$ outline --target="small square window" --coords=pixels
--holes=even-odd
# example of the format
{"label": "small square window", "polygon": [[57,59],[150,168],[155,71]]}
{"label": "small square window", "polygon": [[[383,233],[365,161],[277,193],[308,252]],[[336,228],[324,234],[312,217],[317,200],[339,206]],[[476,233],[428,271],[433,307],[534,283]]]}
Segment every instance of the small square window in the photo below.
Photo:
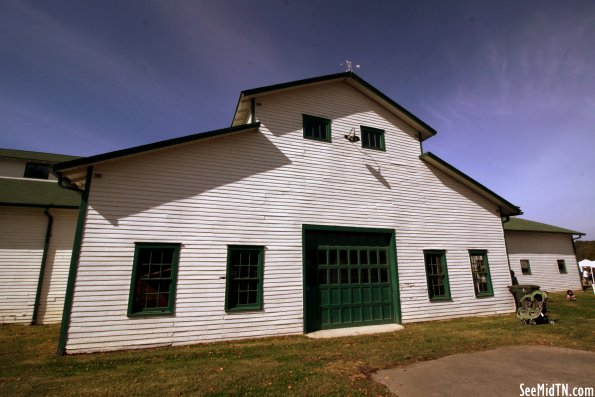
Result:
{"label": "small square window", "polygon": [[141,315],[166,314],[173,313],[179,252],[180,244],[158,243],[136,243],[131,282],[128,311],[128,315]]}
{"label": "small square window", "polygon": [[262,309],[263,303],[263,290],[262,286],[263,282],[263,273],[264,247],[258,246],[229,246],[228,251],[226,300],[225,311],[254,310]]}
{"label": "small square window", "polygon": [[365,148],[377,150],[385,151],[384,130],[361,126],[362,142],[362,147]]}
{"label": "small square window", "polygon": [[303,115],[303,134],[304,138],[323,141],[331,142],[331,123],[329,119],[313,116]]}
{"label": "small square window", "polygon": [[35,163],[27,163],[26,166],[24,176],[26,178],[44,179],[48,179],[49,176],[50,166],[49,164]]}
{"label": "small square window", "polygon": [[429,300],[448,300],[451,298],[450,293],[448,276],[446,263],[445,252],[443,251],[424,251],[425,265]]}
{"label": "small square window", "polygon": [[565,260],[557,260],[558,269],[561,274],[566,274],[567,272],[566,266],[565,264]]}
{"label": "small square window", "polygon": [[531,271],[529,260],[520,260],[521,271],[523,275],[530,275],[532,274]]}

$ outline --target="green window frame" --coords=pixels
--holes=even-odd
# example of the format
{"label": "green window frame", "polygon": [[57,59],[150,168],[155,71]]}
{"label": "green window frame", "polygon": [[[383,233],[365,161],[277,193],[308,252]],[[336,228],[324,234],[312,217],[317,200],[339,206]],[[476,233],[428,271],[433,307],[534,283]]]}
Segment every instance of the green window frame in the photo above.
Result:
{"label": "green window frame", "polygon": [[530,261],[525,259],[521,259],[520,262],[521,271],[522,275],[530,275],[532,274],[530,265]]}
{"label": "green window frame", "polygon": [[493,292],[488,259],[486,250],[470,250],[469,253],[471,268],[473,279],[474,289],[476,297],[486,297],[493,296]]}
{"label": "green window frame", "polygon": [[156,315],[169,314],[174,312],[175,297],[180,247],[180,243],[135,243],[135,249],[130,288],[128,310],[128,316]]}
{"label": "green window frame", "polygon": [[424,253],[425,269],[426,273],[428,296],[431,302],[432,301],[450,300],[451,299],[446,259],[446,254],[444,250],[425,250]]}
{"label": "green window frame", "polygon": [[263,279],[264,257],[264,246],[228,246],[226,284],[225,311],[236,311],[259,310],[263,309]]}
{"label": "green window frame", "polygon": [[303,114],[303,138],[327,142],[331,142],[331,123],[330,119],[314,116]]}
{"label": "green window frame", "polygon": [[386,151],[385,144],[385,137],[384,139],[385,132],[384,130],[365,126],[360,126],[360,128],[362,139],[362,148],[364,148],[382,151]]}
{"label": "green window frame", "polygon": [[565,260],[557,260],[558,269],[561,275],[562,274],[567,274],[567,270],[565,262]]}

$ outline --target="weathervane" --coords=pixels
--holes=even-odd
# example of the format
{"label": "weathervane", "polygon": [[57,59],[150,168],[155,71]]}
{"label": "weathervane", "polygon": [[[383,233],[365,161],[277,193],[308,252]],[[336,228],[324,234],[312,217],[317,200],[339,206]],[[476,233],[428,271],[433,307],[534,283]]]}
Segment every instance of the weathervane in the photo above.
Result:
{"label": "weathervane", "polygon": [[[340,63],[341,66],[345,66],[346,70],[344,71],[348,72],[352,72],[353,70],[352,62],[349,60],[345,60],[344,63]],[[358,69],[360,68],[360,65],[358,64],[354,66]]]}

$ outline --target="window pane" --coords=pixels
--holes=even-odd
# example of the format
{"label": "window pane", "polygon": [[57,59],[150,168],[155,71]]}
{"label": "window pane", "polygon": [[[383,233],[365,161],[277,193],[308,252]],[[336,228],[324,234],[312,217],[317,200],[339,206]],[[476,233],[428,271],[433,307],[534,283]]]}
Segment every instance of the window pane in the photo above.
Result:
{"label": "window pane", "polygon": [[350,264],[353,265],[357,265],[358,263],[358,251],[356,250],[351,250],[350,253]]}
{"label": "window pane", "polygon": [[369,281],[369,274],[368,269],[364,268],[365,269],[361,269],[361,283],[368,283]]}
{"label": "window pane", "polygon": [[351,283],[359,283],[359,270],[357,269],[351,269]]}
{"label": "window pane", "polygon": [[329,250],[329,264],[332,265],[337,265],[337,250]]}
{"label": "window pane", "polygon": [[385,265],[388,263],[387,260],[387,254],[386,250],[380,250],[379,255],[379,263]]}
{"label": "window pane", "polygon": [[368,251],[366,250],[361,250],[360,253],[360,264],[363,265],[368,265]]}
{"label": "window pane", "polygon": [[336,269],[331,269],[329,270],[330,276],[330,284],[338,284],[338,270]]}
{"label": "window pane", "polygon": [[339,252],[340,256],[339,257],[339,261],[340,265],[348,265],[348,259],[347,261],[348,255],[348,251],[346,250],[340,250]]}
{"label": "window pane", "polygon": [[370,264],[374,264],[372,265],[378,264],[378,251],[374,250],[370,250],[369,252],[370,256]]}
{"label": "window pane", "polygon": [[344,268],[342,268],[340,272],[341,276],[341,284],[348,284],[349,282],[349,274],[348,269]]}
{"label": "window pane", "polygon": [[387,283],[388,281],[388,270],[384,268],[382,269],[380,269],[380,279],[382,283]]}

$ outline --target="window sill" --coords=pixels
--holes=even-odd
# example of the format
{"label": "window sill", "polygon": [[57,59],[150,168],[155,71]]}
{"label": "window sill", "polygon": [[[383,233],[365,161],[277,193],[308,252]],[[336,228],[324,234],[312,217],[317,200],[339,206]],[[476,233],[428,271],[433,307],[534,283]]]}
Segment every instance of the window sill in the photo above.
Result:
{"label": "window sill", "polygon": [[146,317],[165,316],[172,315],[175,313],[172,311],[146,311],[148,312],[143,312],[127,313],[127,317],[132,318],[142,317]]}
{"label": "window sill", "polygon": [[380,152],[386,152],[386,149],[384,148],[377,148],[362,146],[362,148],[368,150],[372,150]]}
{"label": "window sill", "polygon": [[262,306],[248,306],[246,307],[232,308],[228,308],[225,310],[227,314],[228,313],[249,312],[252,311],[261,311],[263,310]]}
{"label": "window sill", "polygon": [[429,298],[430,302],[452,302],[452,298],[450,297],[436,297],[432,298]]}
{"label": "window sill", "polygon": [[485,293],[481,294],[474,296],[479,299],[489,298],[494,296],[494,294],[492,293]]}
{"label": "window sill", "polygon": [[314,141],[323,142],[331,143],[333,142],[329,139],[326,139],[310,137],[304,136],[304,139],[306,139]]}

